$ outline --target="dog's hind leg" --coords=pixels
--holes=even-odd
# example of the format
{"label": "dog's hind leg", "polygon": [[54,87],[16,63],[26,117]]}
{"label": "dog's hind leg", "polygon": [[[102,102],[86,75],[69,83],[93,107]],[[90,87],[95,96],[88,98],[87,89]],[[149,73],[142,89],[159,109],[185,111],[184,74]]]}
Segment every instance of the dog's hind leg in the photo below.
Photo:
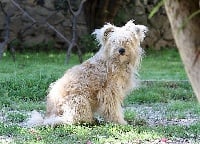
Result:
{"label": "dog's hind leg", "polygon": [[67,100],[62,106],[63,113],[62,117],[67,120],[65,121],[67,122],[71,121],[71,124],[78,123],[86,122],[88,123],[92,123],[93,121],[93,114],[90,103],[89,103],[88,99],[82,96],[74,96],[67,99]]}
{"label": "dog's hind leg", "polygon": [[44,125],[51,125],[68,124],[73,124],[85,122],[88,123],[92,123],[93,121],[93,115],[91,107],[89,102],[86,98],[79,96],[70,96],[58,106],[57,107],[57,111],[59,111],[58,113],[49,115],[45,118],[44,123]]}

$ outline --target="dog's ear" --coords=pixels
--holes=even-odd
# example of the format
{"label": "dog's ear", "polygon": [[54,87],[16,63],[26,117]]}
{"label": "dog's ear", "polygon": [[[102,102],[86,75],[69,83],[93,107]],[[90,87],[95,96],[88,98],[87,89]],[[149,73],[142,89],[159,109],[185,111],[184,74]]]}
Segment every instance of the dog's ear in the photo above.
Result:
{"label": "dog's ear", "polygon": [[145,37],[148,30],[148,28],[146,26],[142,25],[135,25],[136,29],[134,30],[136,30],[136,34],[138,38],[140,41],[141,43],[143,41]]}
{"label": "dog's ear", "polygon": [[137,39],[141,42],[144,40],[145,35],[148,30],[148,28],[146,26],[142,25],[136,25],[134,24],[134,20],[129,20],[131,21],[128,21],[124,27],[125,27],[125,29],[130,31],[135,35]]}
{"label": "dog's ear", "polygon": [[112,27],[107,28],[104,32],[104,35],[103,38],[105,42],[113,31],[114,33],[114,28]]}
{"label": "dog's ear", "polygon": [[98,41],[100,45],[104,45],[107,40],[112,32],[114,32],[114,28],[115,26],[110,24],[109,22],[108,24],[104,25],[105,26],[100,29],[96,29],[92,34],[96,36],[96,40]]}

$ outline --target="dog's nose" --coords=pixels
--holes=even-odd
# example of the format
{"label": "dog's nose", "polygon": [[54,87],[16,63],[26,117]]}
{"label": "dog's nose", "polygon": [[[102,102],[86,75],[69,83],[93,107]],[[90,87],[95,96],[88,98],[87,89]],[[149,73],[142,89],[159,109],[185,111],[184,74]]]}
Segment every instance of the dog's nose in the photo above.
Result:
{"label": "dog's nose", "polygon": [[125,51],[125,49],[124,48],[120,48],[119,51],[120,55],[124,55]]}

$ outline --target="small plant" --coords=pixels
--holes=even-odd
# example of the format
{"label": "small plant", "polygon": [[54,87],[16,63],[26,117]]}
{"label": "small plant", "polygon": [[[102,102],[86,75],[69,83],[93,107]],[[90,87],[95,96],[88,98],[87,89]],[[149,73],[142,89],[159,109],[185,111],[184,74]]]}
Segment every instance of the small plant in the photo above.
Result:
{"label": "small plant", "polygon": [[82,52],[85,53],[91,53],[92,52],[93,53],[98,51],[98,46],[97,42],[96,42],[94,37],[90,35],[85,35],[80,38],[80,42],[82,46]]}
{"label": "small plant", "polygon": [[133,126],[137,125],[141,125],[142,126],[147,124],[146,120],[145,120],[141,118],[136,117],[136,113],[135,112],[128,109],[129,110],[127,110],[124,112],[125,120],[127,120],[127,122],[131,125],[135,125]]}
{"label": "small plant", "polygon": [[136,113],[130,110],[126,110],[124,113],[124,116],[127,121],[133,121],[136,117]]}
{"label": "small plant", "polygon": [[0,109],[4,108],[2,107],[7,107],[11,106],[12,102],[13,101],[9,98],[11,97],[8,97],[8,91],[4,90],[1,91],[1,88],[0,90],[0,96],[1,94],[0,99]]}

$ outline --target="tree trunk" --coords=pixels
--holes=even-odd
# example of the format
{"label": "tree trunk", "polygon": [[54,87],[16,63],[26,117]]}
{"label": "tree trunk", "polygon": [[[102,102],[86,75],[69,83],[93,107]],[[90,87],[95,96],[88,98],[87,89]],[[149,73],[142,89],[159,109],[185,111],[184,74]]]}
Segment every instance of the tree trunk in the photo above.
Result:
{"label": "tree trunk", "polygon": [[200,103],[200,23],[199,4],[199,0],[192,0],[194,1],[186,0],[164,0],[165,6],[166,11],[171,25],[173,35],[180,54],[182,60],[184,64],[185,69],[190,81],[195,94],[196,94],[198,100]]}

